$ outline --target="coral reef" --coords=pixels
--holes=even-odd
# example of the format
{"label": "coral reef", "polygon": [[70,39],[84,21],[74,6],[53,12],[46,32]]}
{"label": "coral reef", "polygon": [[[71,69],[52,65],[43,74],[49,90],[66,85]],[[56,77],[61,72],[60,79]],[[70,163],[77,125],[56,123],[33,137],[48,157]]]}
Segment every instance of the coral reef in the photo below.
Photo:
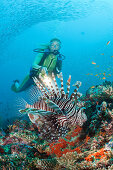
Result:
{"label": "coral reef", "polygon": [[58,170],[62,169],[67,170],[87,170],[98,169],[96,170],[104,169],[113,170],[113,120],[112,87],[110,83],[105,82],[105,83],[94,88],[95,89],[90,88],[84,96],[79,99],[79,103],[84,103],[84,111],[87,116],[87,120],[82,127],[78,125],[75,127],[71,127],[69,132],[63,137],[62,136],[57,140],[51,142],[47,141],[40,136],[39,130],[35,124],[25,120],[16,120],[13,124],[8,126],[7,133],[3,133],[3,130],[1,131],[0,136],[0,169],[18,168],[23,169],[40,169],[51,170],[53,169]]}

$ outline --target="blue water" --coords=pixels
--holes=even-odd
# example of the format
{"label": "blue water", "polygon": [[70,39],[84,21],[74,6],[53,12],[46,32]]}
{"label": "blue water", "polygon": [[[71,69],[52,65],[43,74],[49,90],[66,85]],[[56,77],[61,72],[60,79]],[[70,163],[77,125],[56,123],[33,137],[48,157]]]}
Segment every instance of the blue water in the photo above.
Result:
{"label": "blue water", "polygon": [[[102,73],[106,72],[112,76],[106,77],[106,80],[112,81],[113,77],[113,57],[113,5],[112,0],[73,0],[65,1],[60,0],[56,1],[45,0],[47,1],[39,0],[40,1],[32,0],[27,1],[23,0],[1,0],[0,3],[0,79],[0,114],[1,124],[4,124],[5,119],[15,116],[17,113],[15,99],[18,97],[22,97],[26,96],[26,92],[24,92],[17,94],[11,91],[10,87],[15,79],[19,79],[20,83],[28,73],[31,66],[34,60],[36,55],[32,50],[40,46],[41,44],[45,44],[49,42],[52,38],[56,37],[60,39],[62,43],[61,53],[67,57],[63,62],[63,67],[62,71],[64,76],[64,82],[66,82],[68,75],[72,75],[72,84],[76,82],[77,80],[82,82],[82,86],[79,91],[85,93],[87,89],[91,86],[98,84],[102,84],[104,81],[95,76],[98,73]],[[94,76],[89,75],[85,75],[93,72]],[[96,65],[92,65],[92,61],[96,63]],[[106,45],[109,40],[111,42],[107,45]],[[104,55],[100,54],[104,53]],[[99,65],[99,67],[95,66]]]}

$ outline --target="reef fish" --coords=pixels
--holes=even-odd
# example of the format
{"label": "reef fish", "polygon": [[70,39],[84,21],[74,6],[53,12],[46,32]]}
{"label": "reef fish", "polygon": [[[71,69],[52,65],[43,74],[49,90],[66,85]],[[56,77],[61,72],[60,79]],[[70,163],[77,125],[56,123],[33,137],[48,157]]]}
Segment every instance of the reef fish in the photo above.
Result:
{"label": "reef fish", "polygon": [[27,102],[26,107],[26,108],[22,110],[20,110],[20,113],[24,114],[28,114],[29,118],[31,121],[33,123],[38,127],[40,134],[41,137],[47,141],[54,141],[58,139],[60,137],[65,136],[68,131],[69,131],[71,127],[75,127],[78,125],[82,126],[83,124],[87,119],[87,117],[84,112],[84,103],[80,102],[79,99],[81,97],[81,93],[78,92],[79,87],[81,86],[81,82],[78,81],[74,84],[75,88],[72,94],[70,95],[69,96],[70,89],[70,85],[71,77],[70,75],[67,81],[67,91],[65,94],[63,83],[63,77],[62,72],[59,77],[61,84],[61,88],[59,88],[55,77],[53,73],[52,74],[51,80],[47,75],[45,77],[40,80],[42,81],[39,81],[35,76],[33,79],[35,83],[39,89],[41,95],[38,100],[32,105],[28,104]]}
{"label": "reef fish", "polygon": [[109,40],[106,45],[107,45],[111,42]]}
{"label": "reef fish", "polygon": [[92,88],[92,89],[96,87],[94,86],[89,87]]}
{"label": "reef fish", "polygon": [[96,64],[96,63],[92,61],[92,64]]}

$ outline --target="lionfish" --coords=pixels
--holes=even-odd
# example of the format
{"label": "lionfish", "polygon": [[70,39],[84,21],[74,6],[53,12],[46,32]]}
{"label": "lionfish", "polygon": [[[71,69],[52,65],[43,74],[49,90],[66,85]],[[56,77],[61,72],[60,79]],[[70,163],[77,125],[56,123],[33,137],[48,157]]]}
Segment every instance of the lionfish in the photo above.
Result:
{"label": "lionfish", "polygon": [[40,136],[47,141],[54,141],[58,140],[59,137],[64,137],[71,127],[76,127],[76,125],[78,125],[82,126],[83,124],[87,119],[87,118],[84,112],[84,103],[79,101],[79,97],[80,98],[82,94],[78,92],[79,87],[80,87],[82,82],[78,81],[72,86],[76,86],[72,94],[70,95],[69,96],[70,89],[70,85],[71,77],[70,75],[67,81],[67,91],[65,94],[63,82],[63,76],[61,72],[59,76],[58,77],[60,80],[61,88],[59,88],[54,73],[52,73],[52,77],[50,79],[46,74],[45,77],[40,79],[40,80],[35,77],[33,79],[38,88],[41,95],[36,102],[32,105],[28,104],[27,102],[26,107],[26,108],[22,110],[20,110],[20,113],[24,114],[28,114],[30,121],[37,126],[40,133]]}

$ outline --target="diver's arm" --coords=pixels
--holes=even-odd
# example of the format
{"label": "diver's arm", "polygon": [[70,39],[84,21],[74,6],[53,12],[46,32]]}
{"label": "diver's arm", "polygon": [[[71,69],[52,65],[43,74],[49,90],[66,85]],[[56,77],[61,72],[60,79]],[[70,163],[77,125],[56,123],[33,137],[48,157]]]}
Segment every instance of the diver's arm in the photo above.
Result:
{"label": "diver's arm", "polygon": [[49,73],[48,72],[46,67],[43,67],[43,65],[39,65],[43,57],[43,54],[41,54],[36,57],[34,62],[31,68],[30,73],[30,78],[34,77],[35,76],[40,73],[43,74],[47,73],[45,74]]}
{"label": "diver's arm", "polygon": [[40,55],[37,55],[34,62],[32,66],[33,69],[39,69],[41,66],[39,64],[43,56],[43,54],[38,54]]}
{"label": "diver's arm", "polygon": [[54,70],[53,71],[55,75],[55,76],[60,74],[62,69],[62,61],[58,61]]}
{"label": "diver's arm", "polygon": [[58,74],[61,72],[62,68],[62,61],[58,61],[56,68],[57,75]]}

